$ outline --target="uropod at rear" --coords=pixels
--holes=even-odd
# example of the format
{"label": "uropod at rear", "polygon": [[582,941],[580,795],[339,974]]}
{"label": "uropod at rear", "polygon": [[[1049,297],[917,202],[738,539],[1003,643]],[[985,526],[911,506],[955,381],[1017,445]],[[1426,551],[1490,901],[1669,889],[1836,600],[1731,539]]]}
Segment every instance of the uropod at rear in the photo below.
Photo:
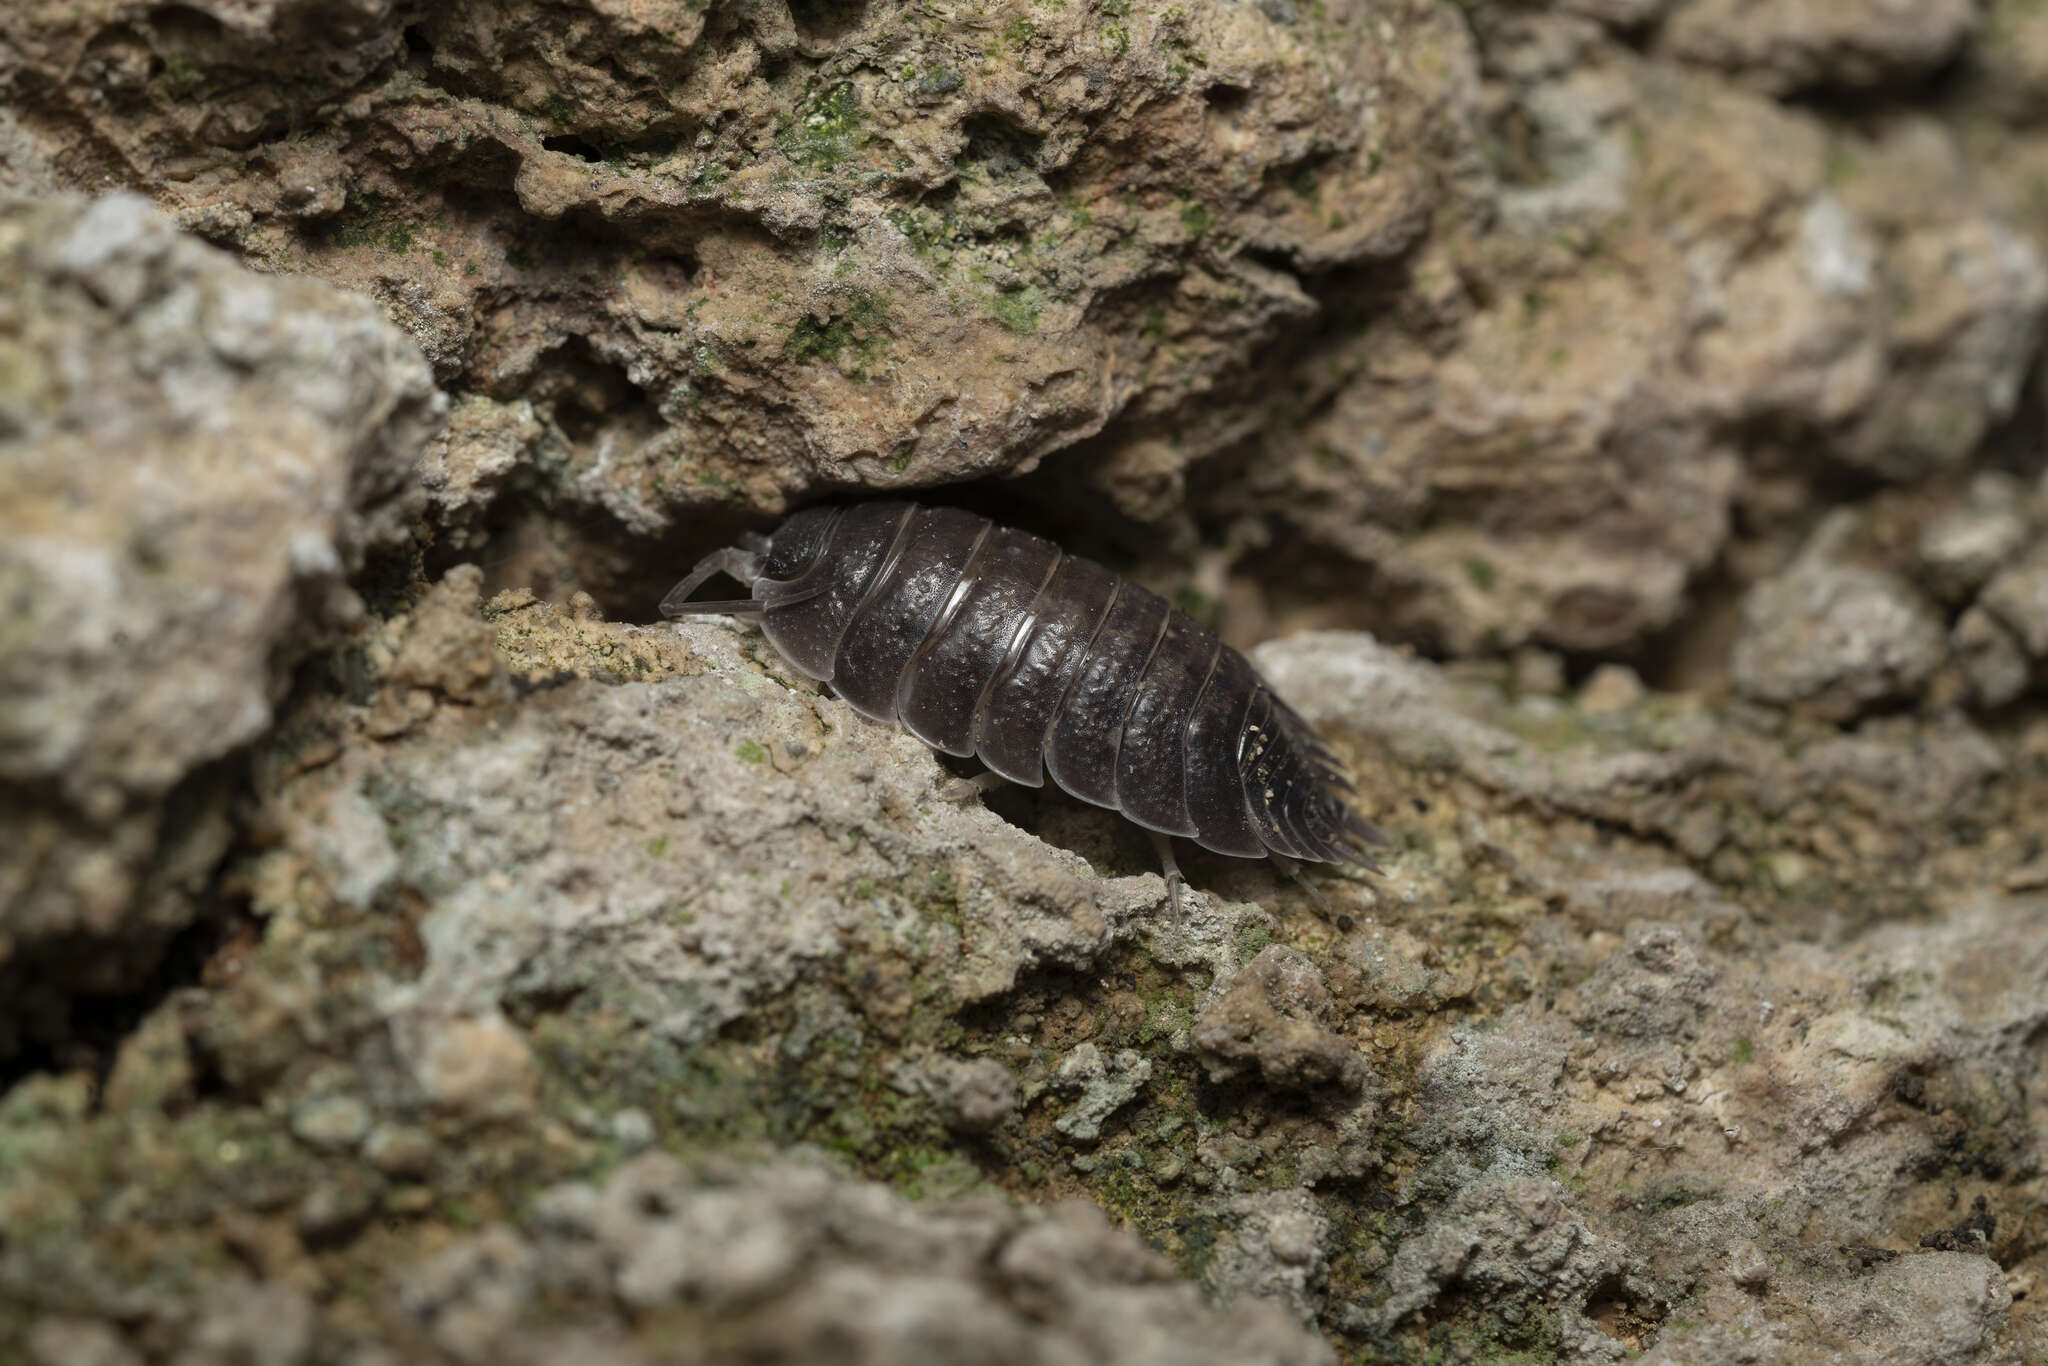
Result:
{"label": "uropod at rear", "polygon": [[[766,537],[751,533],[702,559],[660,604],[665,617],[711,612],[760,614],[765,636],[796,670],[826,683],[863,717],[899,726],[946,755],[978,757],[995,776],[1035,788],[1047,778],[1079,799],[1120,812],[1153,834],[1176,911],[1181,880],[1169,839],[1181,836],[1226,856],[1272,859],[1292,875],[1308,861],[1374,866],[1367,852],[1386,838],[1349,806],[1352,787],[1334,753],[1234,648],[1151,591],[1038,537],[954,508],[877,502],[799,510]],[[748,585],[746,600],[689,602],[689,594],[719,572]]]}

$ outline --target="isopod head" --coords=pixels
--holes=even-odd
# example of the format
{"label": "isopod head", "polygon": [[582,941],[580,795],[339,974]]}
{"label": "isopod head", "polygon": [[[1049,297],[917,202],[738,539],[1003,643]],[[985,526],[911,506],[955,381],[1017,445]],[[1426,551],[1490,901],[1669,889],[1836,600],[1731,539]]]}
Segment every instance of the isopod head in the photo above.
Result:
{"label": "isopod head", "polygon": [[817,565],[831,537],[832,531],[843,509],[828,506],[807,508],[791,515],[774,531],[761,564],[761,580],[750,586],[757,597],[764,597],[763,588],[774,596],[776,590],[789,590]]}

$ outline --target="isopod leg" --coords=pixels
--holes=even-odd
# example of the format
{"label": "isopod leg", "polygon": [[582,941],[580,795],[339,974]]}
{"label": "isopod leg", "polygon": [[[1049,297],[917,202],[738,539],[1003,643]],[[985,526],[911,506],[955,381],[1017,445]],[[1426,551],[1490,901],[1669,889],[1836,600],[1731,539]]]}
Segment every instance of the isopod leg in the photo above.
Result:
{"label": "isopod leg", "polygon": [[1268,857],[1281,871],[1300,886],[1307,893],[1320,909],[1326,912],[1330,909],[1328,902],[1320,892],[1305,876],[1302,863],[1279,853],[1269,851]]}
{"label": "isopod leg", "polygon": [[713,612],[750,612],[762,610],[762,604],[751,599],[721,601],[689,602],[690,594],[715,575],[722,573],[727,574],[751,588],[761,573],[761,555],[739,547],[728,547],[713,552],[702,560],[666,594],[660,605],[661,615],[670,618]]}
{"label": "isopod leg", "polygon": [[939,786],[938,794],[941,799],[949,802],[964,803],[995,789],[1006,781],[1002,776],[993,772],[984,772],[973,776],[951,778]]}
{"label": "isopod leg", "polygon": [[1177,922],[1182,916],[1182,906],[1181,891],[1185,883],[1173,852],[1171,838],[1164,833],[1147,830],[1162,867],[1162,872],[1166,885],[1171,913]]}

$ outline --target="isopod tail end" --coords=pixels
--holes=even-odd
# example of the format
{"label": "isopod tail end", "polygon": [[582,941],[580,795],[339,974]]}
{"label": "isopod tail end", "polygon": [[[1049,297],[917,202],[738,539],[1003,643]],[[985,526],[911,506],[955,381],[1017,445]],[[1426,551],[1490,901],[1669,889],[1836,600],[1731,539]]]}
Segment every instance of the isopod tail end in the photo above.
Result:
{"label": "isopod tail end", "polygon": [[1393,843],[1391,836],[1347,807],[1343,824],[1345,832],[1350,839],[1368,848],[1391,848]]}
{"label": "isopod tail end", "polygon": [[1339,849],[1342,859],[1370,874],[1379,875],[1384,871],[1367,847],[1358,841],[1352,840],[1341,845]]}
{"label": "isopod tail end", "polygon": [[1332,861],[1348,862],[1369,873],[1377,875],[1383,872],[1374,852],[1392,847],[1393,842],[1387,834],[1346,806],[1342,811],[1341,828],[1332,841]]}

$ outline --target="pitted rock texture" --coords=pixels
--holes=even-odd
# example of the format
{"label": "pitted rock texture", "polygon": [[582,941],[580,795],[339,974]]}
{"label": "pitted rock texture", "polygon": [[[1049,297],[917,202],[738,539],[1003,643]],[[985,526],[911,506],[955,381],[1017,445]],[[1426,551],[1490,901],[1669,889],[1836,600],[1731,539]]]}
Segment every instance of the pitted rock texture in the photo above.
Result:
{"label": "pitted rock texture", "polygon": [[1735,685],[1746,695],[1767,703],[1804,708],[1829,719],[1848,720],[1876,704],[1913,698],[1941,664],[1947,648],[1941,623],[1905,583],[1880,572],[1813,562],[1759,585],[1744,602],[1742,631],[1730,662]]}
{"label": "pitted rock texture", "polygon": [[1054,1123],[1055,1130],[1071,1138],[1091,1142],[1100,1138],[1105,1120],[1138,1097],[1151,1076],[1151,1064],[1133,1050],[1125,1050],[1107,1059],[1093,1042],[1080,1044],[1061,1061],[1053,1082],[1062,1091],[1079,1092],[1078,1097]]}
{"label": "pitted rock texture", "polygon": [[1845,723],[1877,711],[1910,706],[1930,715],[1958,706],[1993,712],[2012,703],[2048,671],[2048,557],[2040,550],[2048,530],[2048,482],[2031,487],[2001,472],[1985,471],[1960,492],[1888,494],[1826,515],[1782,570],[1764,575],[1745,593],[1728,661],[1729,682],[1739,694],[1763,704]]}
{"label": "pitted rock texture", "polygon": [[[1866,802],[1857,818],[1794,795],[1809,780],[1844,780],[1843,753],[1777,767],[1736,739],[1740,723],[1726,722],[1711,747],[1752,785],[1735,803],[1780,813],[1770,828],[1820,838],[1805,850],[1715,848],[1648,814],[1692,782],[1683,727],[1653,696],[1632,713],[1566,721],[1550,702],[1468,685],[1447,694],[1433,669],[1335,634],[1266,646],[1259,664],[1312,718],[1363,734],[1409,776],[1441,771],[1449,781],[1429,785],[1429,833],[1410,833],[1388,881],[1389,901],[1414,909],[1432,900],[1429,869],[1477,857],[1494,866],[1500,891],[1474,893],[1511,924],[1529,995],[1485,1020],[1436,1031],[1421,1058],[1405,1140],[1416,1159],[1404,1192],[1442,1203],[1374,1278],[1375,1294],[1335,1313],[1361,1335],[1384,1334],[1426,1308],[1480,1299],[1499,1334],[1504,1305],[1565,1305],[1534,1340],[1566,1360],[1605,1360],[1637,1348],[1654,1360],[1733,1362],[1804,1353],[1824,1361],[2018,1361],[2048,1334],[2029,1292],[2030,1195],[2039,1182],[2045,1132],[2027,1080],[2040,1071],[2047,942],[2039,896],[2000,889],[2038,886],[2023,807],[2041,787],[2048,737],[2036,722],[2014,746],[2018,768],[1998,767],[1941,802],[1954,824],[1909,814],[1921,800],[1890,784],[1901,804],[1890,819]],[[1887,857],[1927,864],[1926,913],[1869,924],[1879,899],[1844,884],[1882,885]],[[1488,790],[1548,809],[1549,836],[1525,846],[1477,791]],[[1632,849],[1569,835],[1574,808],[1611,832],[1634,806],[1651,844]],[[1920,751],[1937,769],[1982,746],[1983,737],[1920,731]],[[1602,812],[1580,786],[1592,773],[1618,802]],[[2003,1215],[1965,1215],[1980,1185]],[[1679,762],[1653,777],[1644,740]],[[1829,874],[1815,847],[1862,864]],[[1823,926],[1823,943],[1798,943],[1799,925]],[[1738,820],[1722,836],[1746,841]]]}
{"label": "pitted rock texture", "polygon": [[[0,942],[0,1025],[34,1045],[0,1060],[0,1360],[154,1366],[706,1361],[1911,1362],[2028,1366],[2047,1357],[2048,908],[2038,369],[2048,44],[2029,3],[1756,7],[1710,0],[861,3],[84,2],[0,6],[0,181],[25,192],[128,185],[274,276],[247,276],[135,210],[39,201],[0,214],[31,266],[0,292],[0,338],[52,338],[0,353],[0,441],[86,431],[50,505],[135,596],[1,595],[41,723],[0,751],[41,756],[27,815],[77,809],[72,850],[126,900],[100,936]],[[686,558],[802,499],[963,481],[957,497],[1103,551],[1245,640],[1306,622],[1372,625],[1267,644],[1255,658],[1357,769],[1363,806],[1394,835],[1383,876],[1311,871],[1319,902],[1263,864],[1183,852],[1191,890],[1176,917],[1145,840],[1114,815],[1021,789],[964,801],[947,766],[790,673],[745,620],[634,626]],[[196,904],[206,907],[149,988],[102,1008],[78,987],[130,985]],[[424,363],[362,306],[277,275],[311,275],[365,292],[423,349]],[[133,512],[156,499],[233,553],[210,557]],[[144,634],[126,672],[77,642],[109,621]],[[66,259],[38,233],[111,213]],[[1877,609],[1844,623],[1810,575]]]}
{"label": "pitted rock texture", "polygon": [[[1252,1299],[1214,1309],[1162,1259],[1113,1227],[1095,1207],[1077,1201],[1027,1213],[994,1198],[919,1207],[817,1161],[707,1162],[693,1169],[666,1155],[648,1155],[619,1168],[601,1187],[567,1183],[540,1193],[525,1232],[499,1226],[454,1243],[421,1266],[396,1273],[403,1316],[398,1338],[417,1359],[452,1360],[751,1363],[987,1363],[991,1366],[1122,1365],[1331,1366],[1335,1355],[1279,1306]],[[697,1340],[679,1356],[646,1345],[648,1324],[668,1322]],[[565,1301],[582,1306],[567,1316],[536,1308]]]}
{"label": "pitted rock texture", "polygon": [[[1183,919],[1156,874],[1106,875],[1124,857],[1117,818],[1014,793],[990,801],[1077,854],[974,804],[943,800],[948,774],[924,749],[785,674],[751,625],[711,617],[654,629],[561,613],[518,593],[479,603],[478,574],[462,570],[355,642],[356,700],[307,696],[258,756],[264,842],[235,861],[253,920],[125,1043],[96,1108],[89,1074],[35,1076],[0,1102],[0,1348],[125,1350],[148,1362],[200,1350],[311,1360],[301,1342],[456,1363],[576,1350],[653,1363],[649,1324],[723,1324],[758,1357],[806,1361],[822,1335],[951,1361],[953,1321],[1017,1353],[1267,1351],[1277,1360],[1420,1360],[1460,1340],[1567,1361],[1742,1360],[1731,1333],[1845,1365],[1871,1354],[2016,1366],[2042,1345],[2034,1205],[2048,1124],[2036,1107],[2048,955],[2021,811],[2048,791],[2048,735],[2017,733],[2005,755],[1967,727],[1900,719],[1832,740],[1650,694],[1616,711],[1462,682],[1358,636],[1326,634],[1261,649],[1261,667],[1358,762],[1365,800],[1397,838],[1380,881],[1322,879],[1327,913],[1254,863],[1196,859]],[[1021,1215],[994,1195],[1091,1199],[1235,1310],[1172,1335],[1192,1292],[1092,1215]],[[920,1201],[979,1195],[966,1216],[761,1150],[816,1144]],[[183,1281],[225,1237],[239,1261]],[[1715,838],[1686,813],[1709,802],[1722,813]]]}
{"label": "pitted rock texture", "polygon": [[[1979,861],[1952,851],[1987,843],[2022,863],[2031,829],[2019,781],[2037,760],[2037,739],[1985,732],[1951,712],[1926,723],[1898,717],[1871,719],[1854,730],[1711,709],[1692,696],[1653,696],[1619,715],[1590,715],[1547,698],[1476,688],[1460,707],[1443,706],[1437,670],[1354,634],[1312,633],[1259,649],[1253,660],[1285,694],[1305,698],[1304,713],[1318,723],[1364,725],[1378,738],[1364,780],[1388,808],[1399,801],[1402,778],[1415,771],[1445,770],[1557,817],[1579,818],[1654,841],[1729,886],[1753,886],[1855,921],[1939,906],[1952,886],[1979,885],[1989,874]],[[1617,916],[1637,903],[1624,878],[1613,894]],[[1587,890],[1600,903],[1609,899],[1596,880]],[[1682,876],[1674,893],[1695,885]]]}
{"label": "pitted rock texture", "polygon": [[[2041,256],[1949,128],[1923,121],[1862,137],[1708,77],[1641,60],[1582,19],[1483,5],[1472,10],[1486,77],[1475,106],[1503,130],[1479,193],[1495,218],[1490,231],[1434,237],[1416,252],[1404,308],[1368,310],[1333,342],[1330,362],[1297,368],[1278,416],[1218,458],[1207,516],[1272,577],[1297,580],[1272,596],[1291,622],[1371,625],[1458,654],[1506,650],[1532,639],[1568,649],[1606,651],[1679,620],[1702,573],[1743,544],[1736,516],[1761,488],[1850,468],[1888,481],[1957,471],[2017,402],[2048,297]],[[1370,567],[1364,589],[1328,556]],[[1491,278],[1513,286],[1476,292],[1456,282]]]}
{"label": "pitted rock texture", "polygon": [[[1741,543],[1751,479],[1821,481],[1844,467],[1887,482],[1952,475],[2014,410],[2048,305],[2048,271],[2005,170],[2041,156],[2025,131],[1967,130],[1928,118],[1837,122],[1773,93],[1880,89],[1958,68],[1957,109],[2005,111],[2048,65],[1990,37],[2024,21],[1964,2],[1808,7],[1614,0],[1559,6],[1321,3],[861,5],[351,5],[315,0],[145,8],[103,0],[0,13],[0,79],[21,107],[0,170],[19,184],[131,185],[251,260],[370,293],[419,341],[454,403],[422,472],[443,544],[467,554],[500,537],[511,580],[579,586],[618,606],[658,593],[645,551],[849,489],[915,489],[1034,471],[1017,508],[1105,548],[1140,548],[1172,587],[1213,598],[1235,637],[1257,639],[1277,620],[1359,626],[1463,654],[1535,642],[1579,652],[1629,647],[1682,620],[1692,589]],[[1232,566],[1252,594],[1219,592]]]}
{"label": "pitted rock texture", "polygon": [[[999,995],[1041,963],[1082,969],[1143,928],[1164,893],[1157,874],[1125,879],[1106,897],[1082,860],[1035,840],[981,807],[944,799],[947,778],[912,737],[865,720],[787,672],[757,635],[717,620],[650,628],[573,621],[519,596],[494,601],[490,625],[478,618],[477,572],[460,567],[368,650],[387,684],[349,723],[375,741],[332,755],[281,791],[280,847],[259,861],[257,902],[264,914],[284,909],[313,886],[360,914],[418,898],[433,909],[418,930],[429,944],[491,943],[489,950],[432,954],[413,980],[392,984],[383,1009],[407,1020],[408,1054],[474,1060],[468,1030],[498,1026],[504,1008],[588,992],[678,1047],[698,1044],[861,943],[874,978],[859,1008],[881,1020],[912,1010],[908,963],[946,964],[944,995],[964,1003]],[[1182,935],[1188,953],[1228,957],[1213,941],[1252,908],[1197,912]],[[601,671],[604,684],[547,675],[553,667]],[[527,678],[515,687],[498,652],[499,641]]]}
{"label": "pitted rock texture", "polygon": [[2036,541],[2027,555],[1999,573],[1986,587],[1980,601],[1986,611],[2012,633],[2037,669],[2048,662],[2048,541]]}
{"label": "pitted rock texture", "polygon": [[147,970],[164,938],[193,917],[192,899],[227,846],[229,785],[203,775],[266,733],[295,665],[322,636],[363,611],[347,580],[371,548],[398,544],[420,508],[411,466],[441,407],[419,353],[368,304],[313,282],[262,278],[179,233],[138,195],[0,203],[0,596],[9,606],[0,644],[0,1058],[13,1052],[29,1019],[63,1011],[36,1001],[50,987],[122,990]]}
{"label": "pitted rock texture", "polygon": [[1980,7],[1972,0],[1853,0],[1821,6],[1775,5],[1757,0],[1687,0],[1674,10],[1663,34],[1667,51],[1678,58],[1726,70],[1743,82],[1778,94],[1825,89],[1854,90],[1926,79],[1957,57],[1980,24]]}
{"label": "pitted rock texture", "polygon": [[428,474],[438,512],[462,533],[510,486],[602,511],[632,532],[664,532],[678,515],[734,507],[768,512],[822,488],[908,486],[1025,468],[1118,420],[1156,422],[1318,312],[1313,280],[1395,258],[1422,230],[1433,199],[1415,150],[1434,136],[1459,63],[1415,58],[1460,42],[1454,16],[1433,7],[1003,4],[944,11],[892,0],[842,5],[514,6],[359,7],[310,0],[147,10],[112,3],[0,17],[0,71],[25,93],[31,139],[59,174],[137,181],[190,224],[281,268],[313,272],[376,294],[410,330],[463,401]]}
{"label": "pitted rock texture", "polygon": [[1251,1068],[1268,1084],[1281,1089],[1310,1090],[1328,1085],[1354,1091],[1364,1087],[1371,1073],[1350,1043],[1327,1027],[1333,999],[1316,964],[1299,952],[1275,945],[1264,949],[1232,979],[1227,990],[1203,1012],[1191,1037],[1213,1080],[1220,1080]]}

